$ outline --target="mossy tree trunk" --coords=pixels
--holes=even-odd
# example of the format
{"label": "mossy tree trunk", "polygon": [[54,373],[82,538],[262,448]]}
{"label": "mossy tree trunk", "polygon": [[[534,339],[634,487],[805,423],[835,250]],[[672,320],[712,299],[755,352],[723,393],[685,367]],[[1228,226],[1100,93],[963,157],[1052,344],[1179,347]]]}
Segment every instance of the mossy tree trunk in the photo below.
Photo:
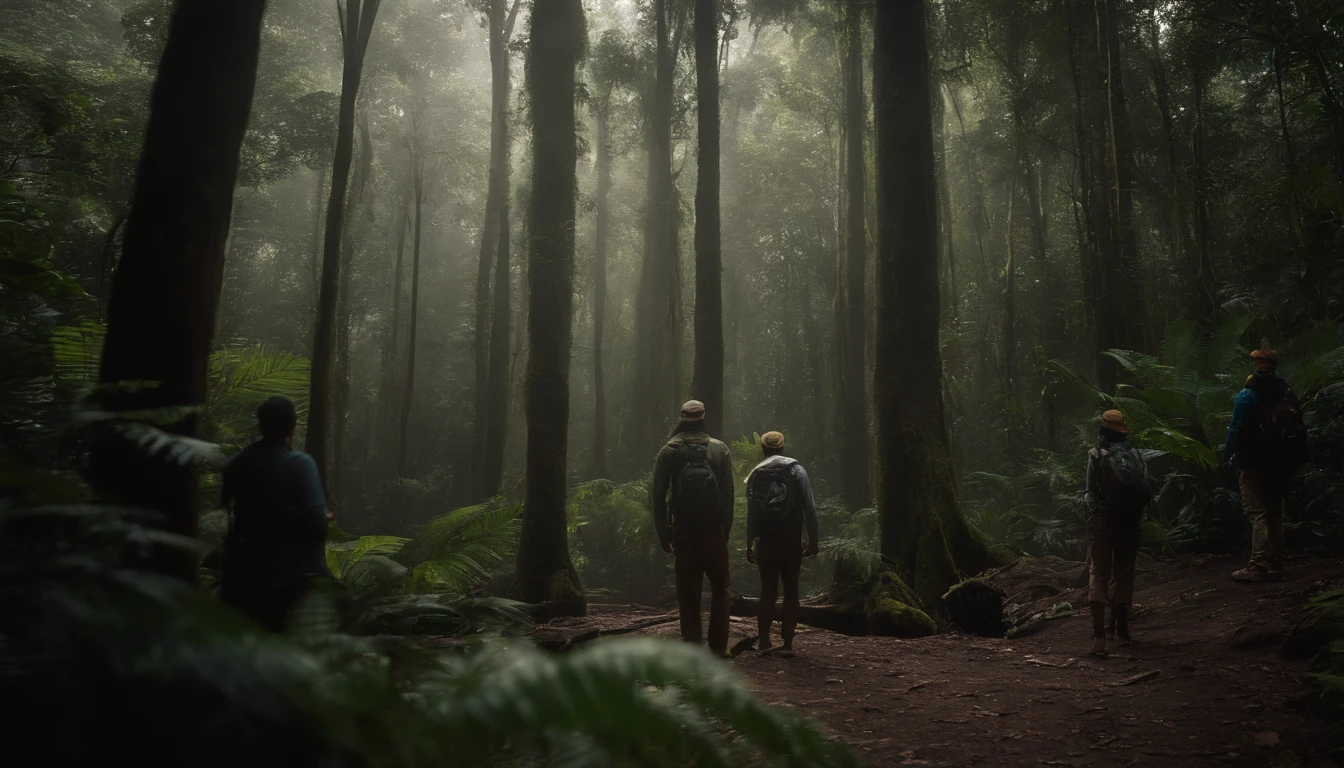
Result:
{"label": "mossy tree trunk", "polygon": [[[120,262],[113,277],[99,380],[105,384],[129,381],[153,381],[159,385],[135,390],[110,388],[101,406],[113,412],[203,405],[240,152],[250,112],[256,78],[264,0],[237,0],[227,3],[180,2],[176,5],[151,99],[151,110]],[[96,491],[115,502],[157,510],[167,531],[187,536],[197,534],[197,474],[194,466],[154,460],[120,437],[110,436],[93,445],[89,477]],[[190,580],[195,579],[196,557],[174,550],[157,558],[154,568]],[[199,426],[194,414],[167,428],[174,432],[192,436]]]}
{"label": "mossy tree trunk", "polygon": [[719,4],[714,0],[694,0],[694,30],[698,127],[698,169],[695,214],[696,287],[694,329],[694,359],[691,392],[693,397],[706,403],[706,428],[710,435],[722,436],[725,406],[720,200],[720,152],[719,53],[718,40]]}
{"label": "mossy tree trunk", "polygon": [[532,109],[532,186],[528,218],[528,277],[529,283],[528,356],[524,387],[527,430],[524,507],[512,596],[524,602],[547,605],[546,615],[584,615],[587,605],[569,552],[566,520],[568,435],[575,240],[577,138],[575,104],[576,68],[584,47],[584,18],[581,0],[536,0],[533,6],[527,65],[527,90]]}
{"label": "mossy tree trunk", "polygon": [[925,26],[925,3],[921,0],[877,0],[873,55],[877,191],[877,350],[874,377],[877,441],[878,503],[881,531],[881,552],[889,567],[910,587],[925,607],[934,608],[942,594],[966,574],[976,573],[991,562],[986,546],[971,530],[958,505],[944,421],[939,340],[939,268],[936,213],[937,199]]}

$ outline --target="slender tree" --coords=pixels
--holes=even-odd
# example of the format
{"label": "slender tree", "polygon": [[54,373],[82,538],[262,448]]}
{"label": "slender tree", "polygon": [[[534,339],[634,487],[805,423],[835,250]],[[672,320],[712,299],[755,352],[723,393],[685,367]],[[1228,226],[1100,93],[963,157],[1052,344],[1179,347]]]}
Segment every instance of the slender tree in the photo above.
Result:
{"label": "slender tree", "polygon": [[644,456],[662,441],[669,416],[682,396],[681,340],[682,336],[681,286],[675,188],[672,167],[672,119],[674,106],[676,61],[684,28],[684,15],[677,11],[675,31],[670,30],[674,3],[669,0],[655,0],[656,34],[655,80],[648,124],[648,162],[643,261],[636,300],[635,329],[637,359],[631,403],[630,454]]}
{"label": "slender tree", "polygon": [[408,477],[408,450],[410,418],[413,402],[418,322],[418,309],[422,212],[424,196],[424,158],[413,152],[413,188],[414,210],[412,260],[407,350],[407,370],[403,386],[397,462],[398,477]]}
{"label": "slender tree", "polygon": [[547,605],[543,615],[584,615],[587,606],[569,550],[566,519],[568,430],[574,270],[577,144],[575,103],[576,69],[585,46],[584,14],[581,0],[536,0],[533,5],[527,64],[527,89],[532,111],[532,183],[528,230],[529,294],[527,371],[524,384],[527,429],[526,478],[522,523],[512,595],[521,601]]}
{"label": "slender tree", "polygon": [[[473,455],[476,465],[473,472],[474,496],[485,497],[498,493],[502,484],[509,395],[510,246],[509,201],[510,173],[508,111],[511,92],[511,57],[508,46],[520,7],[520,0],[514,0],[511,9],[506,0],[490,0],[487,17],[492,78],[492,105],[491,148],[486,210],[477,269],[476,314],[474,334],[475,402]],[[492,257],[494,265],[493,304],[491,300],[491,269]]]}
{"label": "slender tree", "polygon": [[344,6],[338,5],[343,57],[343,71],[335,151],[332,166],[331,194],[328,202],[318,307],[312,355],[309,407],[305,448],[314,458],[325,482],[327,470],[326,455],[330,414],[332,369],[335,351],[338,297],[340,282],[343,227],[346,197],[353,158],[355,108],[362,75],[363,64],[374,22],[381,0],[347,0]]}
{"label": "slender tree", "polygon": [[357,219],[357,213],[363,202],[364,192],[372,172],[373,149],[367,114],[360,124],[360,162],[355,171],[352,190],[347,199],[343,222],[347,230],[342,239],[342,259],[341,276],[338,298],[335,390],[333,400],[333,416],[334,426],[332,466],[334,476],[330,483],[332,494],[337,498],[342,498],[344,458],[347,439],[346,431],[351,383],[351,359],[350,349],[353,315],[349,285],[355,253],[354,223]]}
{"label": "slender tree", "polygon": [[869,407],[865,381],[867,337],[866,299],[868,238],[865,222],[867,183],[865,169],[864,134],[866,108],[864,104],[862,38],[863,4],[858,0],[847,0],[845,7],[845,165],[847,173],[845,199],[845,252],[840,267],[840,311],[837,315],[840,367],[840,409],[841,413],[840,462],[841,495],[851,510],[867,506],[871,498],[869,465],[870,461]]}
{"label": "slender tree", "polygon": [[609,97],[608,103],[595,106],[597,186],[593,279],[593,352],[594,414],[592,456],[594,477],[604,477],[607,471],[606,458],[607,449],[606,436],[606,383],[603,366],[607,301],[608,237],[610,213],[611,171],[611,151],[608,125]]}
{"label": "slender tree", "polygon": [[[114,276],[107,312],[108,326],[99,371],[104,408],[114,412],[198,406],[205,402],[208,365],[214,333],[240,149],[248,121],[256,78],[264,0],[232,0],[212,2],[179,2],[175,6],[151,98],[150,115],[125,234],[122,256]],[[187,536],[196,535],[198,486],[195,468],[150,457],[120,436],[110,435],[93,445],[89,479],[100,493],[118,502],[157,510],[167,531]],[[194,581],[196,560],[172,549],[155,557],[154,568]],[[199,422],[193,412],[168,427],[173,433],[194,436]],[[120,387],[117,382],[157,382],[151,387]]]}
{"label": "slender tree", "polygon": [[882,556],[928,606],[936,605],[939,597],[965,573],[976,573],[989,563],[988,551],[969,527],[958,506],[944,416],[939,343],[939,269],[936,208],[937,199],[923,0],[877,0],[874,33],[873,72],[877,191],[877,349],[874,379],[877,443],[878,499]]}
{"label": "slender tree", "polygon": [[698,170],[695,209],[696,284],[694,330],[694,362],[691,390],[692,396],[706,403],[706,429],[711,435],[721,436],[726,406],[724,399],[724,363],[720,201],[720,129],[718,28],[720,4],[715,0],[694,0],[694,43],[697,79],[696,83],[698,142],[697,166]]}

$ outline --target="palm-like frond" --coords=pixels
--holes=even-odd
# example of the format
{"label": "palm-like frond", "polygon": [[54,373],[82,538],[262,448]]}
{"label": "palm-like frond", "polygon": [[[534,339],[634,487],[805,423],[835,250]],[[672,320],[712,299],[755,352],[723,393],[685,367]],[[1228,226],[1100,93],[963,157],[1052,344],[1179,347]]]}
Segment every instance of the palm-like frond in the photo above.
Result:
{"label": "palm-like frond", "polygon": [[364,536],[352,541],[326,544],[327,564],[332,573],[349,588],[362,591],[372,590],[393,583],[405,576],[408,569],[393,560],[392,556],[400,552],[410,539],[392,536]]}
{"label": "palm-like frond", "polygon": [[98,323],[85,323],[75,326],[61,326],[52,330],[51,347],[54,373],[58,382],[73,387],[85,385],[97,379],[103,343],[106,333],[106,326]]}
{"label": "palm-like frond", "polygon": [[310,364],[309,359],[261,345],[246,346],[235,344],[224,348],[212,355],[210,363],[210,392],[207,409],[213,418],[223,423],[249,415],[259,402],[273,396],[283,396],[295,401],[301,421],[306,413],[309,386]]}
{"label": "palm-like frond", "polygon": [[700,649],[650,638],[630,638],[604,642],[559,656],[515,648],[488,650],[478,656],[449,659],[447,678],[450,694],[420,690],[424,699],[434,701],[435,718],[445,730],[444,737],[466,750],[465,761],[479,762],[558,733],[581,733],[587,736],[586,748],[602,752],[610,762],[632,760],[643,765],[739,765],[739,757],[713,726],[718,720],[733,728],[752,749],[774,757],[781,766],[858,766],[857,757],[845,747],[827,741],[816,728],[791,711],[767,707],[751,696],[727,666]]}
{"label": "palm-like frond", "polygon": [[521,522],[521,505],[502,505],[497,501],[456,510],[429,521],[420,537],[424,560],[414,569],[410,589],[416,592],[462,592],[489,579],[493,570],[515,554]]}

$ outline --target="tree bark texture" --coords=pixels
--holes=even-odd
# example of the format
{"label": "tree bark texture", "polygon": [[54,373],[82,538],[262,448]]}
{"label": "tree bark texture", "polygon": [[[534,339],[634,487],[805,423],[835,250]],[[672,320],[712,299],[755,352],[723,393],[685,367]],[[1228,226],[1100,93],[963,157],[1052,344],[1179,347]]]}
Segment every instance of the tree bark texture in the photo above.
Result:
{"label": "tree bark texture", "polygon": [[720,193],[720,130],[718,25],[719,16],[717,0],[694,0],[694,15],[698,140],[695,215],[696,284],[694,330],[694,359],[691,396],[706,403],[706,431],[722,438],[725,409]]}
{"label": "tree bark texture", "polygon": [[964,574],[975,574],[991,563],[988,553],[959,510],[945,428],[939,343],[937,201],[925,28],[925,3],[921,0],[877,0],[873,58],[877,191],[877,349],[874,382],[877,437],[878,501],[882,556],[929,608],[938,605],[940,596]]}
{"label": "tree bark texture", "polygon": [[866,308],[867,234],[865,222],[866,188],[864,145],[865,108],[863,87],[862,4],[857,0],[851,0],[845,5],[846,63],[845,99],[846,183],[845,208],[845,258],[841,266],[841,290],[842,311],[837,318],[844,323],[838,334],[840,360],[840,392],[843,438],[840,444],[841,495],[849,509],[865,508],[871,501],[869,405],[867,389],[865,385],[867,324]]}
{"label": "tree bark texture", "polygon": [[533,5],[527,67],[527,90],[532,109],[532,183],[529,216],[528,263],[529,297],[527,370],[524,385],[527,431],[524,505],[512,596],[524,602],[548,604],[548,615],[584,615],[587,605],[569,552],[566,516],[568,435],[575,240],[577,138],[575,104],[576,69],[584,46],[584,16],[581,0],[536,0]]}
{"label": "tree bark texture", "polygon": [[353,156],[355,109],[365,55],[374,22],[381,0],[347,0],[340,14],[343,50],[343,70],[336,143],[332,168],[331,194],[328,202],[324,241],[321,280],[311,366],[310,398],[305,449],[315,460],[325,484],[327,480],[328,429],[330,418],[332,367],[335,349],[338,299],[340,282],[344,208]]}
{"label": "tree bark texture", "polygon": [[[132,381],[158,382],[155,386],[134,390],[106,386],[101,405],[112,412],[200,405],[205,402],[209,360],[216,321],[239,154],[250,112],[256,78],[264,0],[216,0],[212,2],[179,2],[174,8],[168,36],[151,97],[151,110],[120,261],[113,277],[99,380],[106,385]],[[197,533],[197,474],[194,466],[163,462],[119,436],[109,435],[93,444],[89,479],[99,493],[116,502],[158,511],[165,530],[190,537]],[[152,567],[188,580],[196,578],[196,557],[173,551],[155,554]],[[167,428],[174,433],[195,436],[199,420],[193,413]]]}

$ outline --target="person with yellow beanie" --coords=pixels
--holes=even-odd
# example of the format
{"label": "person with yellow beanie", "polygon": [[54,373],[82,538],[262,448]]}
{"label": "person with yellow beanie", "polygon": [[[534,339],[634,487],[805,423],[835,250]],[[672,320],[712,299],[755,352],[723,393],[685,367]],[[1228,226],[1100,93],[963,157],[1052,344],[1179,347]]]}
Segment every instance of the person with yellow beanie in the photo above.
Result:
{"label": "person with yellow beanie", "polygon": [[[1153,487],[1143,454],[1130,443],[1129,430],[1124,414],[1118,410],[1108,410],[1102,414],[1098,447],[1090,451],[1086,474],[1085,498],[1089,515],[1087,525],[1088,545],[1089,603],[1093,632],[1093,655],[1106,656],[1107,633],[1124,642],[1130,642],[1130,610],[1133,596],[1135,565],[1140,539],[1140,522],[1145,508],[1153,496]],[[1109,604],[1112,620],[1107,624],[1105,612]]]}

